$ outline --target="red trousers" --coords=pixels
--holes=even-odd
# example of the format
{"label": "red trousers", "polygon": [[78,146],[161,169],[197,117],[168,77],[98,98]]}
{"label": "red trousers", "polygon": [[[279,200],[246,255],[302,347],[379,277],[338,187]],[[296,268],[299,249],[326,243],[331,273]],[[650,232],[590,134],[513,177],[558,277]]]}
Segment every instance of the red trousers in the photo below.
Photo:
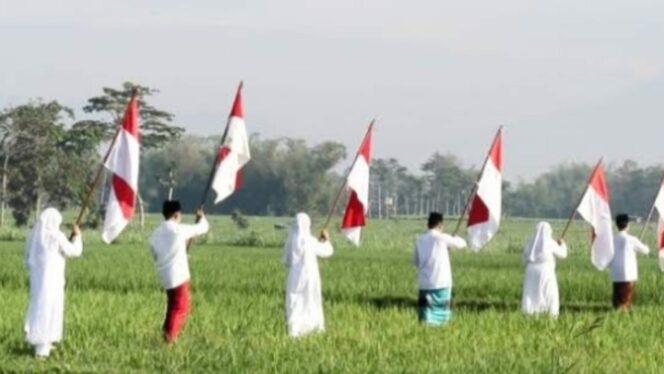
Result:
{"label": "red trousers", "polygon": [[190,285],[188,281],[183,284],[173,289],[166,290],[168,302],[167,303],[167,310],[163,328],[166,341],[170,343],[175,341],[180,333],[185,324],[191,309]]}

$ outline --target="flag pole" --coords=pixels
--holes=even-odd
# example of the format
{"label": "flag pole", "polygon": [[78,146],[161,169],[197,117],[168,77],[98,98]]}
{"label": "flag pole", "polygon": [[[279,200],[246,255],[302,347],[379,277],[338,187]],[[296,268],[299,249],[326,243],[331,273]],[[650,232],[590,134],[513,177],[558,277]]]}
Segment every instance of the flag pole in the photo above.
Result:
{"label": "flag pole", "polygon": [[[92,200],[93,194],[101,179],[106,163],[108,160],[122,128],[122,123],[117,128],[106,153],[101,163],[98,168],[93,182],[88,186],[88,190],[82,206],[74,225],[79,226],[84,218],[85,212],[88,208]],[[138,89],[134,87],[131,95],[130,104],[138,95]],[[73,229],[70,237],[70,241],[74,236],[74,232]]]}
{"label": "flag pole", "polygon": [[589,188],[590,188],[590,184],[595,174],[603,162],[603,157],[598,162],[591,173],[586,184],[586,187],[578,200],[577,204],[573,208],[573,210],[559,238],[559,241],[562,241],[565,237],[571,225],[572,221],[576,215],[577,210]]}
{"label": "flag pole", "polygon": [[503,126],[501,125],[498,130],[490,147],[485,159],[482,167],[477,177],[473,187],[472,191],[469,195],[464,207],[463,213],[459,217],[454,231],[453,236],[457,235],[460,228],[463,220],[468,213],[470,205],[476,194],[479,187],[478,182],[479,184],[480,179],[484,172],[490,158],[492,150],[497,138],[499,137],[502,131]]}
{"label": "flag pole", "polygon": [[[215,154],[213,162],[209,173],[208,178],[198,209],[202,211],[207,200],[216,172],[218,165],[218,153],[219,149],[223,146],[226,140],[229,131],[229,127],[231,122],[232,116],[232,112],[233,108],[231,108],[231,113],[229,114],[225,128],[219,144],[215,149]],[[236,95],[242,91],[243,87],[243,81],[240,82],[236,91]],[[187,251],[189,251],[194,240],[190,239],[187,243]],[[196,218],[196,223],[200,222],[200,218]]]}
{"label": "flag pole", "polygon": [[654,213],[655,207],[655,203],[660,192],[661,188],[664,183],[664,173],[660,181],[659,188],[657,191],[653,200],[653,202],[646,220],[640,233],[639,238],[642,241],[648,226],[651,220]]}
{"label": "flag pole", "polygon": [[348,170],[345,175],[341,185],[337,193],[322,230],[327,230],[329,227],[332,218],[337,208],[342,194],[347,184],[347,179],[351,171],[353,166],[356,162],[360,155],[362,148],[363,144],[365,144],[367,138],[371,132],[373,128],[375,123],[375,118],[370,123],[356,154],[350,168]]}

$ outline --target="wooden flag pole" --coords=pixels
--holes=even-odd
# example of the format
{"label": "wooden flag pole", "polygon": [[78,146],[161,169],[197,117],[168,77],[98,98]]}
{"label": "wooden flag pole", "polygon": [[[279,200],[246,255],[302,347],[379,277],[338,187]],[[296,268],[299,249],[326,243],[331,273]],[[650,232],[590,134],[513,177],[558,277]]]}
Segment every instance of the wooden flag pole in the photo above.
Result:
{"label": "wooden flag pole", "polygon": [[479,184],[480,179],[484,172],[490,158],[492,150],[496,140],[501,133],[503,128],[502,124],[494,137],[481,169],[477,177],[473,187],[472,191],[469,195],[467,200],[464,206],[463,212],[458,219],[455,229],[452,235],[456,236],[461,227],[461,225],[470,208],[470,205],[476,194],[479,187],[478,182]]}
{"label": "wooden flag pole", "polygon": [[[207,200],[218,166],[218,153],[220,148],[223,147],[227,137],[232,117],[232,111],[228,117],[226,125],[222,136],[219,145],[215,149],[215,154],[208,177],[208,178],[198,209],[202,211]],[[243,81],[240,81],[236,93],[236,98],[238,93],[240,93],[243,88]],[[191,238],[187,243],[187,251],[189,251],[192,245],[193,241]],[[195,223],[197,223],[201,220],[198,216]]]}
{"label": "wooden flag pole", "polygon": [[337,193],[322,230],[327,230],[329,227],[332,218],[336,210],[342,194],[345,188],[347,183],[347,179],[351,171],[353,166],[356,162],[360,155],[361,150],[373,128],[375,123],[375,118],[370,123],[368,128],[358,149],[350,168],[348,170],[345,175],[341,185]]}
{"label": "wooden flag pole", "polygon": [[[88,186],[88,190],[83,204],[75,222],[74,226],[79,226],[84,218],[85,212],[88,208],[92,200],[93,194],[100,181],[107,161],[113,149],[122,128],[123,124],[121,123],[118,127],[113,137],[110,145],[101,163],[98,168],[94,179],[92,183]],[[138,88],[133,88],[131,97],[130,102],[135,99],[138,95]],[[74,236],[74,232],[73,229],[70,237],[70,241]]]}
{"label": "wooden flag pole", "polygon": [[651,207],[646,220],[640,233],[639,238],[642,241],[648,226],[654,214],[655,207],[655,203],[656,201],[662,186],[664,183],[664,173],[660,181],[659,187],[655,196],[653,200],[653,203]]}
{"label": "wooden flag pole", "polygon": [[574,207],[572,212],[559,238],[559,241],[563,241],[571,225],[572,221],[576,215],[577,210],[589,188],[590,188],[590,184],[596,172],[603,162],[603,157],[598,162],[591,173],[586,184],[586,187],[578,200],[578,201]]}

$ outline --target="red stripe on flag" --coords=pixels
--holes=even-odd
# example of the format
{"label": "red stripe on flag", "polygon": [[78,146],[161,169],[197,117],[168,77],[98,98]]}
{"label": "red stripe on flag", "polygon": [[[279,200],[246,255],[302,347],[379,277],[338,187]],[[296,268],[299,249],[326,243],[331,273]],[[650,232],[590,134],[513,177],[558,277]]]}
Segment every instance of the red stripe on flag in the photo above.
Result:
{"label": "red stripe on flag", "polygon": [[127,107],[124,117],[123,122],[123,129],[138,139],[139,137],[139,117],[138,100],[133,97]]}
{"label": "red stripe on flag", "polygon": [[124,216],[128,220],[132,218],[134,214],[135,208],[136,195],[134,191],[125,180],[121,178],[114,174],[112,180],[112,186],[121,209]]}
{"label": "red stripe on flag", "polygon": [[[231,149],[227,146],[222,146],[219,151],[217,158],[217,165],[221,164],[222,161],[231,153]],[[239,169],[236,175],[235,188],[235,190],[239,190],[242,185],[244,180],[242,169]]]}
{"label": "red stripe on flag", "polygon": [[369,131],[371,132],[368,132],[361,146],[359,154],[364,157],[365,161],[366,159],[367,164],[371,164],[372,144],[372,135],[373,131]]}
{"label": "red stripe on flag", "polygon": [[468,222],[467,226],[472,226],[476,224],[483,223],[488,221],[490,216],[488,208],[479,196],[475,195],[472,204],[469,214]]}
{"label": "red stripe on flag", "polygon": [[242,89],[243,88],[239,87],[236,94],[230,115],[232,117],[236,117],[243,118],[244,116],[243,104],[242,95]]}
{"label": "red stripe on flag", "polygon": [[608,187],[603,166],[600,164],[596,169],[593,174],[590,185],[598,195],[601,198],[608,203],[610,198]]}
{"label": "red stripe on flag", "polygon": [[496,137],[492,146],[490,153],[490,158],[496,168],[500,171],[502,171],[503,163],[503,151],[502,130]]}
{"label": "red stripe on flag", "polygon": [[357,194],[352,190],[351,194],[342,223],[342,228],[351,228],[365,226],[366,222],[366,219],[364,211],[364,207],[358,198]]}
{"label": "red stripe on flag", "polygon": [[660,234],[659,243],[659,247],[660,249],[664,249],[664,231]]}

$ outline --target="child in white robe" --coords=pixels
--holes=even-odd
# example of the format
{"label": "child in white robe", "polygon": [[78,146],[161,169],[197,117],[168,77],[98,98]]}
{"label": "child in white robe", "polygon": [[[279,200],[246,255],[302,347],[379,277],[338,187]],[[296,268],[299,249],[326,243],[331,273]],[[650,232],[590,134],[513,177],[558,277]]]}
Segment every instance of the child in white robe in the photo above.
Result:
{"label": "child in white robe", "polygon": [[28,238],[26,248],[26,262],[30,275],[30,300],[25,325],[27,341],[35,347],[35,354],[37,358],[45,358],[49,356],[54,344],[62,341],[63,329],[65,289],[65,266],[67,257],[79,257],[82,252],[82,240],[79,228],[74,225],[74,235],[71,242],[60,229],[62,218],[61,214],[54,208],[48,208],[43,211],[31,232]]}
{"label": "child in white robe", "polygon": [[536,233],[524,249],[523,258],[526,268],[523,290],[522,311],[527,314],[547,313],[554,317],[559,314],[559,290],[555,271],[556,265],[556,257],[563,259],[567,257],[567,246],[563,241],[557,242],[552,236],[552,228],[548,222],[540,222],[537,226]]}
{"label": "child in white robe", "polygon": [[325,331],[322,298],[321,283],[317,257],[330,257],[333,253],[333,248],[329,240],[329,234],[324,229],[319,240],[315,238],[310,233],[311,222],[309,216],[304,213],[298,213],[284,248],[284,264],[288,267],[289,271],[286,289],[286,316],[288,332],[291,337],[297,337],[314,332],[321,332]]}

